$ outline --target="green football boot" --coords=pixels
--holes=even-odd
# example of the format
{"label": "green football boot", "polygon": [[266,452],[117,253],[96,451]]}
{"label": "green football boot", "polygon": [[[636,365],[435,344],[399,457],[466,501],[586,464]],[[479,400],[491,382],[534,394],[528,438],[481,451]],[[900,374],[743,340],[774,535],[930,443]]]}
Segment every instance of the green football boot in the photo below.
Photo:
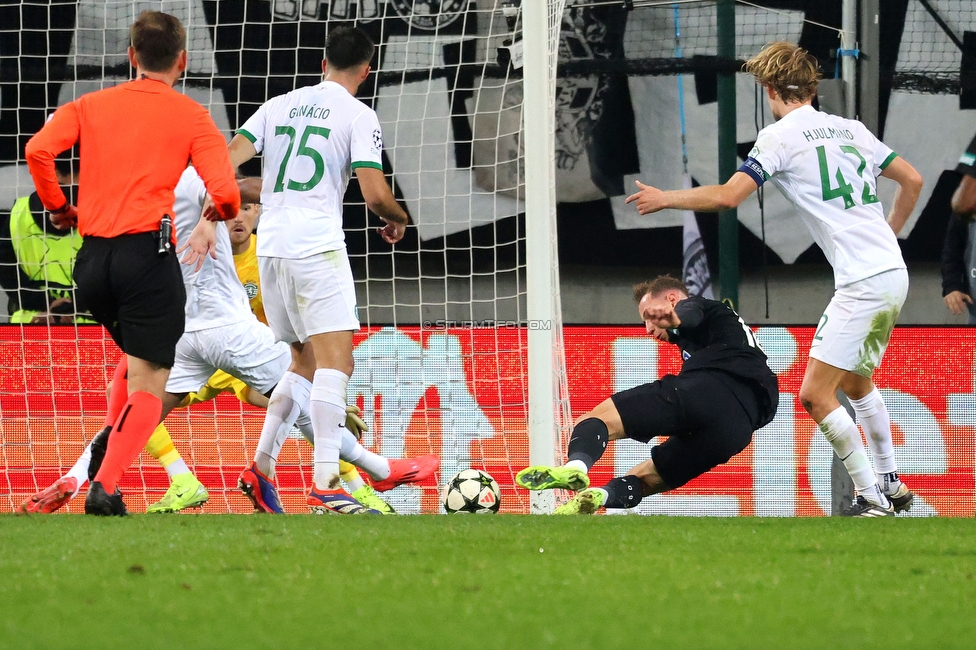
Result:
{"label": "green football boot", "polygon": [[171,485],[161,500],[147,507],[147,513],[174,513],[190,507],[200,507],[209,500],[209,495],[206,489],[192,473],[183,473],[173,477]]}
{"label": "green football boot", "polygon": [[592,515],[603,506],[606,498],[604,490],[594,489],[585,489],[574,496],[571,500],[555,509],[553,515]]}
{"label": "green football boot", "polygon": [[358,501],[365,507],[379,511],[382,515],[393,515],[397,514],[394,508],[379,496],[372,486],[368,484],[351,493],[351,496]]}
{"label": "green football boot", "polygon": [[516,483],[523,488],[530,490],[563,489],[578,491],[586,489],[589,485],[589,479],[586,473],[580,470],[563,466],[556,467],[544,466],[534,466],[521,470],[516,476]]}

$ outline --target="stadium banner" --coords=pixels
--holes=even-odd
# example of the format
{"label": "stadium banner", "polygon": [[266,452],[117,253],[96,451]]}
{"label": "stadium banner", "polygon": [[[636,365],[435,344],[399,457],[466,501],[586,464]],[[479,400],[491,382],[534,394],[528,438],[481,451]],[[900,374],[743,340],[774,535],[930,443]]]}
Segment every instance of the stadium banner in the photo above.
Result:
{"label": "stadium banner", "polygon": [[[438,512],[440,486],[454,473],[469,466],[489,471],[502,487],[502,512],[528,512],[528,494],[513,486],[513,474],[527,464],[528,450],[522,376],[526,367],[525,327],[494,323],[430,323],[423,327],[363,329],[355,338],[356,368],[349,387],[349,400],[359,405],[370,428],[362,443],[389,457],[433,453],[443,458],[438,478],[419,486],[403,486],[385,494],[402,513]],[[98,327],[0,326],[0,501],[11,507],[67,470],[103,423],[106,387],[120,351]],[[974,371],[976,331],[970,328],[897,328],[875,380],[890,410],[899,472],[918,495],[910,516],[974,516],[976,453],[976,375]],[[797,399],[813,331],[813,327],[759,327],[755,331],[780,382],[780,406],[775,420],[755,434],[752,444],[732,461],[672,493],[646,498],[636,511],[642,514],[734,516],[819,516],[829,513],[831,449]],[[237,475],[253,456],[264,413],[223,394],[211,402],[174,412],[165,421],[178,448],[211,493],[206,512],[249,512],[250,506],[236,488]],[[680,370],[678,349],[647,336],[640,327],[566,326],[565,341],[573,414],[579,416],[613,393]],[[285,509],[305,513],[304,499],[311,473],[311,447],[297,436],[284,446],[277,472]],[[143,454],[121,483],[129,506],[135,512],[161,497],[169,482],[156,461]],[[616,442],[591,473],[595,486],[648,458],[650,446],[629,441]],[[65,510],[80,513],[83,501],[77,498]]]}

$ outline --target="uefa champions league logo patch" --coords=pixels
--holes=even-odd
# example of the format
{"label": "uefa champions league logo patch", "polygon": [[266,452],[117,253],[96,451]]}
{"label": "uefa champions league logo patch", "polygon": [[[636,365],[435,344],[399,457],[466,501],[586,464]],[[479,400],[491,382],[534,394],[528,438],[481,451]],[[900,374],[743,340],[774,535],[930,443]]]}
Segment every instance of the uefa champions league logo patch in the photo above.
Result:
{"label": "uefa champions league logo patch", "polygon": [[406,22],[412,26],[424,30],[436,30],[452,23],[464,12],[468,0],[391,0],[391,4],[399,16]]}
{"label": "uefa champions league logo patch", "polygon": [[373,148],[377,150],[381,150],[383,142],[382,141],[382,136],[380,130],[376,129],[378,130],[374,130],[372,134]]}

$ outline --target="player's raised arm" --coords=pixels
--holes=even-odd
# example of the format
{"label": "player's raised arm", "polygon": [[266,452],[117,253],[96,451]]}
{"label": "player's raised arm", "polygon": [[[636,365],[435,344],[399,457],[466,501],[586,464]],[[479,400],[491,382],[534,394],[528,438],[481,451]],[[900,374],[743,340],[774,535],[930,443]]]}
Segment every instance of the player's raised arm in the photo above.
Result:
{"label": "player's raised arm", "polygon": [[190,266],[195,266],[194,272],[199,272],[208,254],[213,259],[217,260],[216,221],[207,218],[207,214],[215,214],[215,210],[211,199],[208,195],[201,212],[201,217],[191,232],[185,243],[176,250],[178,255],[186,253],[181,259],[181,263]]}
{"label": "player's raised arm", "polygon": [[393,244],[403,238],[408,221],[408,216],[396,200],[382,170],[371,167],[357,167],[355,171],[360,184],[361,190],[368,208],[386,222],[386,226],[378,229],[378,233],[389,243]]}
{"label": "player's raised arm", "polygon": [[914,209],[923,185],[923,179],[914,167],[901,157],[896,157],[886,166],[880,175],[895,181],[898,185],[887,221],[896,235],[900,232]]}
{"label": "player's raised arm", "polygon": [[257,154],[257,150],[253,142],[241,133],[236,133],[228,146],[228,150],[232,166],[236,169],[242,164],[250,160]]}
{"label": "player's raised arm", "polygon": [[[200,218],[184,244],[177,250],[177,254],[187,253],[182,257],[181,262],[189,266],[195,266],[194,272],[199,272],[207,256],[217,260],[216,229],[216,221],[221,220],[213,216],[218,214],[215,208],[211,197],[207,196],[203,203]],[[236,179],[242,203],[260,203],[261,178],[247,177]]]}
{"label": "player's raised arm", "polygon": [[719,212],[735,208],[759,187],[757,183],[748,173],[737,171],[725,184],[704,186],[688,189],[666,191],[635,181],[639,191],[627,197],[626,203],[636,202],[638,213],[642,215],[649,214],[665,209],[693,210],[699,212]]}

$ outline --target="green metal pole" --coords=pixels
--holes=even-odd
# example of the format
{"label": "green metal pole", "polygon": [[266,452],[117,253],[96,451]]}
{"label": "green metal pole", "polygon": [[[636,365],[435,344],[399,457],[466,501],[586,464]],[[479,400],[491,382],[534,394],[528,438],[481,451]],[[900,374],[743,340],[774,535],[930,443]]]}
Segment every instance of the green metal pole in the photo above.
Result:
{"label": "green metal pole", "polygon": [[[719,183],[725,183],[737,171],[737,132],[735,74],[722,72],[718,76],[718,151]],[[719,287],[721,300],[728,299],[737,309],[739,300],[738,222],[736,209],[719,213]],[[718,58],[735,60],[735,9],[734,0],[717,0]]]}

